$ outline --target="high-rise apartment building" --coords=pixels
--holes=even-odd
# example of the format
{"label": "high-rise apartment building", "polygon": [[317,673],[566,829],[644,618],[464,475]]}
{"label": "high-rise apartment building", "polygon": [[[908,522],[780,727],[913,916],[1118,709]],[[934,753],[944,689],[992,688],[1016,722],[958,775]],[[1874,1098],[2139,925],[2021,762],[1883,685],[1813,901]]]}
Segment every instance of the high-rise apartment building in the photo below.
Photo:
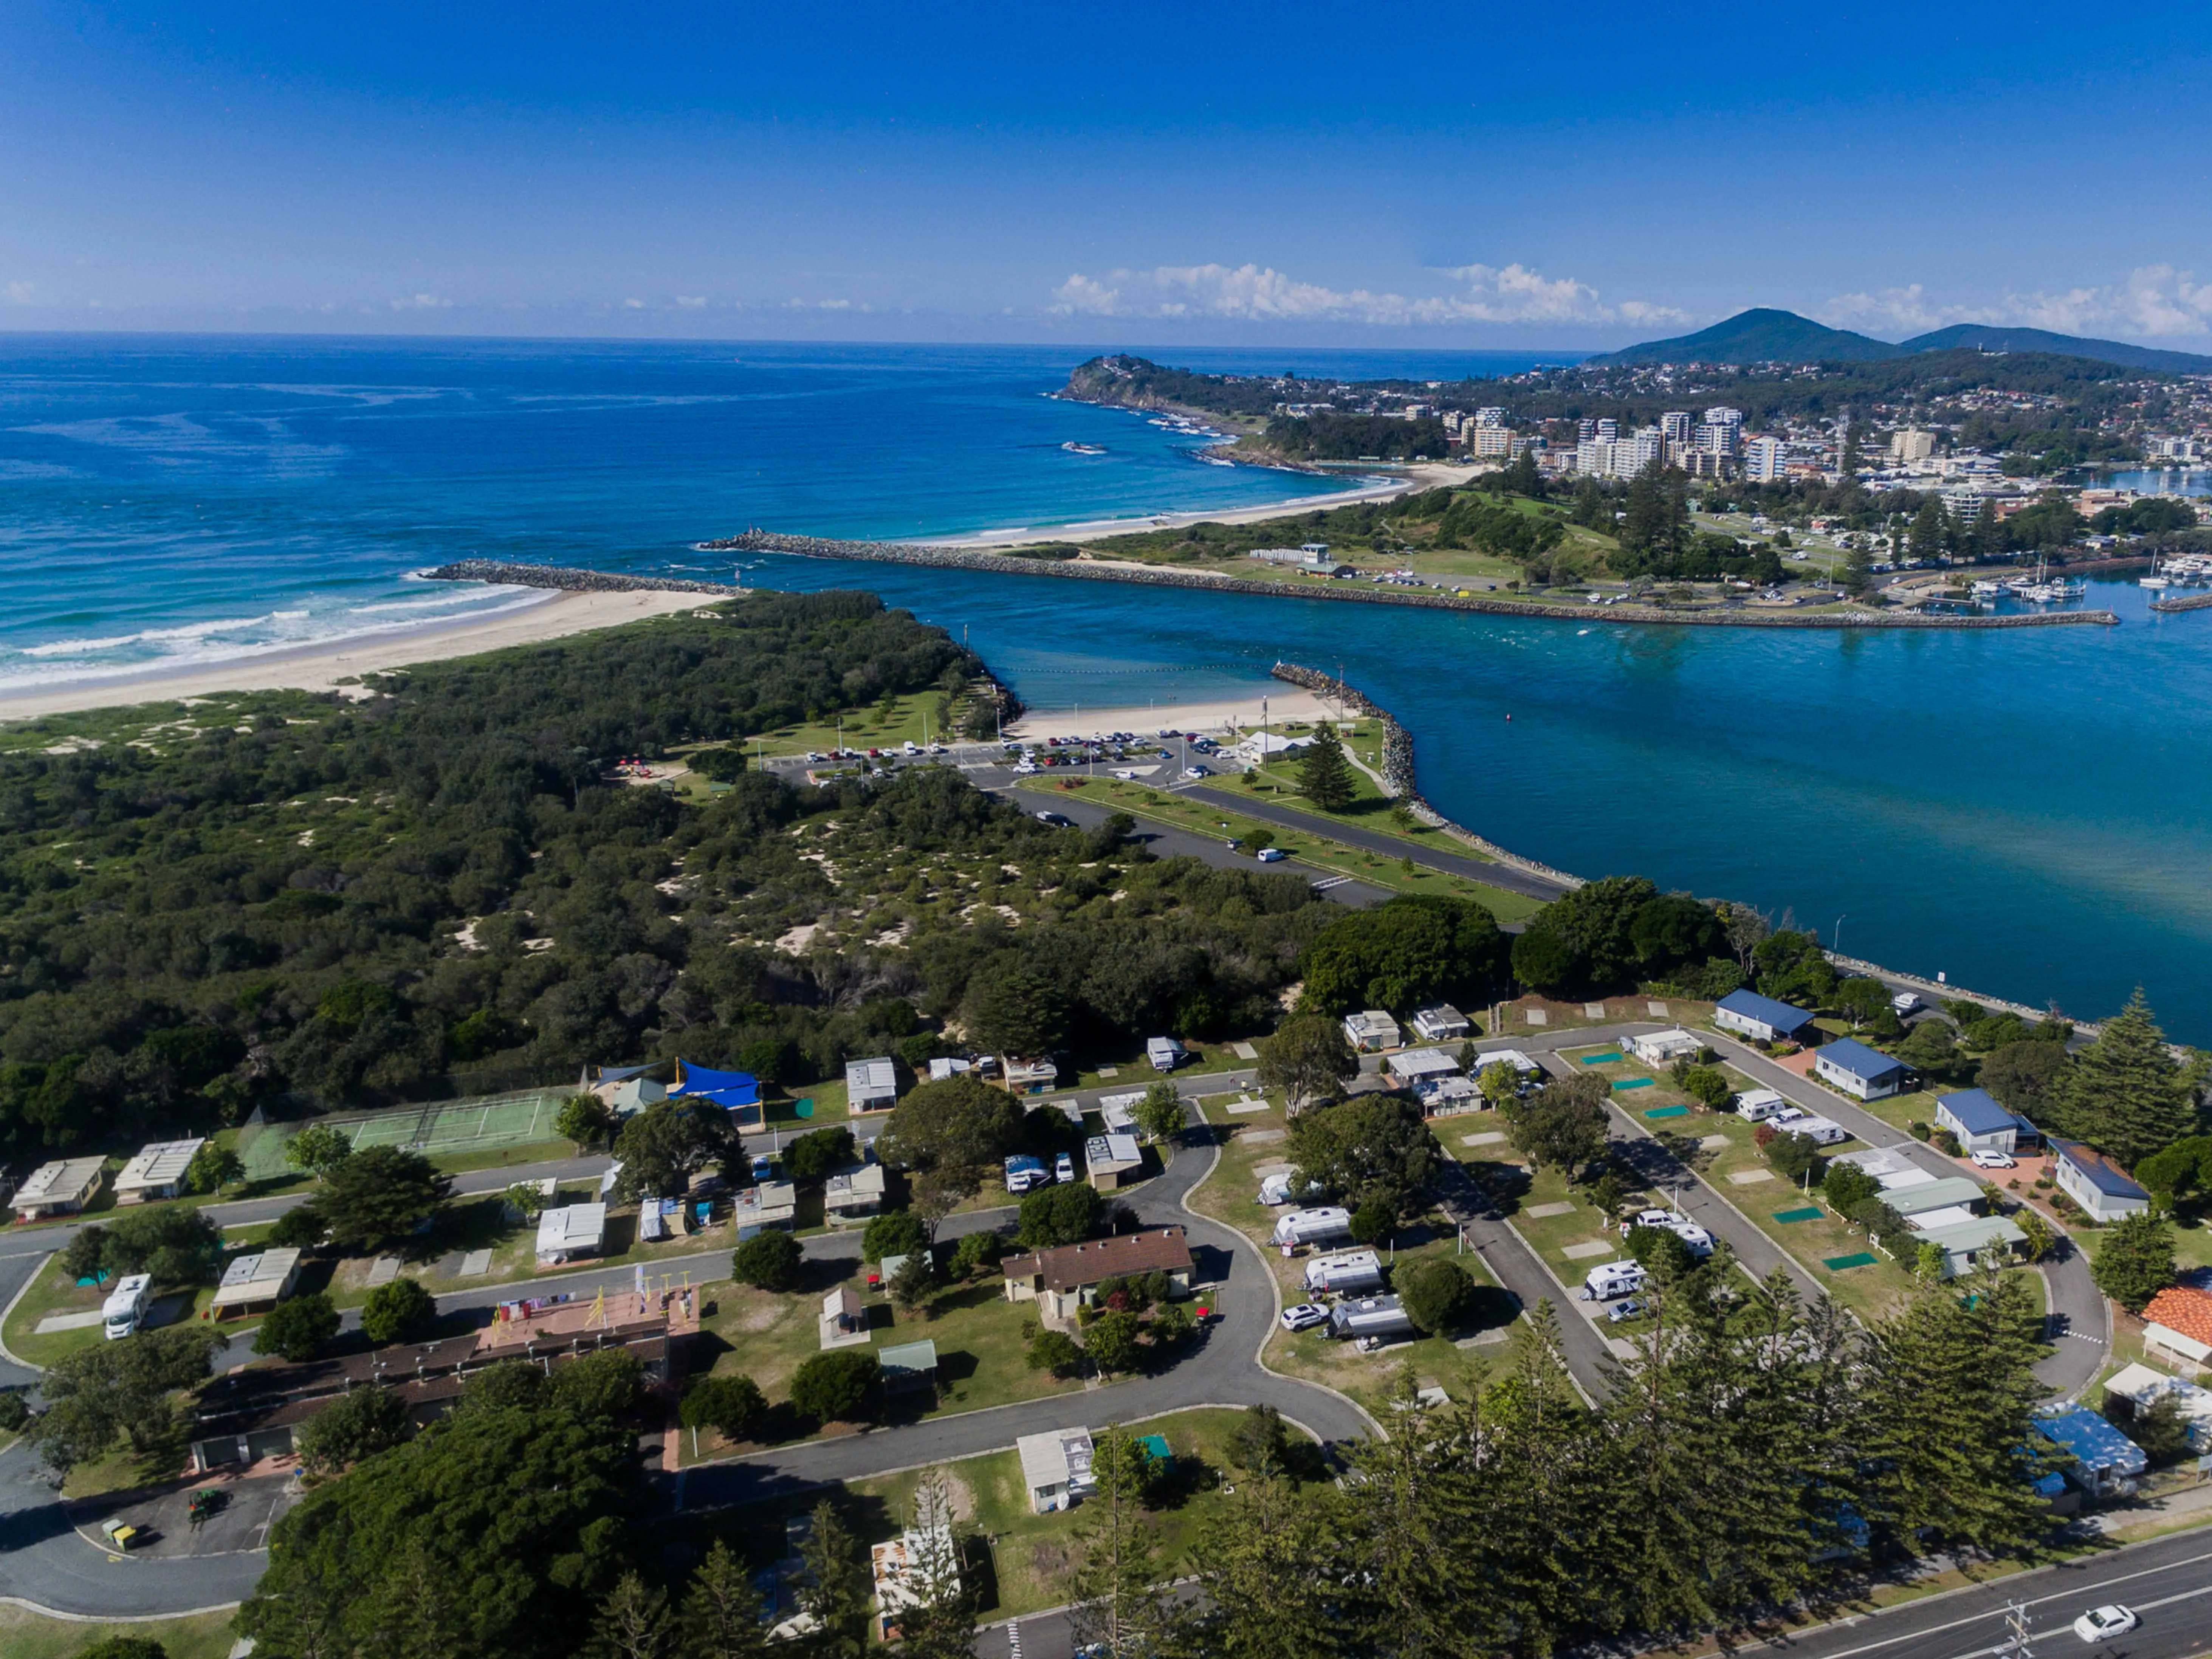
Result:
{"label": "high-rise apartment building", "polygon": [[1747,441],[1744,452],[1744,468],[1746,478],[1759,482],[1774,482],[1784,477],[1784,446],[1781,441],[1771,437],[1757,437]]}
{"label": "high-rise apartment building", "polygon": [[1662,414],[1660,420],[1660,428],[1663,436],[1671,444],[1687,444],[1691,439],[1692,422],[1691,415],[1686,411],[1674,411]]}

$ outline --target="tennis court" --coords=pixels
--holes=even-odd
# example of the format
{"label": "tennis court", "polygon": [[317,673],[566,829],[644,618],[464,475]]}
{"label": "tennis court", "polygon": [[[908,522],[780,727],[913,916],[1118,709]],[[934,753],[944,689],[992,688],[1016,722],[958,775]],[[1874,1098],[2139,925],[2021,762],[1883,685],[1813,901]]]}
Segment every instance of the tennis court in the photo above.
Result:
{"label": "tennis court", "polygon": [[271,1178],[291,1173],[283,1152],[292,1137],[313,1121],[348,1134],[356,1148],[396,1146],[432,1156],[462,1154],[557,1140],[556,1119],[567,1091],[533,1091],[265,1125],[259,1133],[240,1139],[240,1153],[249,1179]]}

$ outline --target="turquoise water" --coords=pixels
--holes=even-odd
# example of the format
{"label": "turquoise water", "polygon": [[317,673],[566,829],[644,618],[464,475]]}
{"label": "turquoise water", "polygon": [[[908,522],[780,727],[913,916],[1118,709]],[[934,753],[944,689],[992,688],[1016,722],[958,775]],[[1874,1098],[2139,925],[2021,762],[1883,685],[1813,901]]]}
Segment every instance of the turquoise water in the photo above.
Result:
{"label": "turquoise water", "polygon": [[1744,900],[1822,935],[1854,956],[2088,1018],[2112,1010],[2141,981],[2173,1035],[2212,1045],[2212,611],[2157,617],[2131,583],[2094,584],[2089,602],[2122,615],[2118,628],[1860,633],[1590,625],[785,558],[758,573],[779,587],[865,586],[959,629],[1037,707],[1140,705],[1153,694],[1197,699],[1249,689],[1278,657],[1338,672],[1397,714],[1414,734],[1423,788],[1441,809],[1502,845],[1584,875],[1639,870],[1671,888]]}
{"label": "turquoise water", "polygon": [[[1879,962],[2089,1016],[2112,1009],[2140,980],[2175,1035],[2212,1044],[2212,611],[2157,618],[2132,585],[2101,584],[2091,601],[2121,612],[2123,626],[1977,634],[1633,629],[774,557],[750,573],[771,586],[866,586],[968,636],[1034,705],[1132,706],[1248,690],[1279,656],[1344,672],[1414,731],[1425,788],[1443,810],[1505,845],[1583,874],[1638,869],[1671,887],[1747,900]],[[0,337],[0,689],[134,667],[217,659],[519,601],[509,592],[410,582],[408,570],[465,554],[722,576],[690,544],[751,525],[842,536],[909,536],[1279,500],[1331,486],[1301,476],[1204,465],[1183,440],[1132,416],[1047,399],[1079,353],[1068,349]],[[1176,353],[1201,367],[1431,377],[1468,372],[1468,356]],[[1104,443],[1106,457],[1070,455],[1068,441]]]}

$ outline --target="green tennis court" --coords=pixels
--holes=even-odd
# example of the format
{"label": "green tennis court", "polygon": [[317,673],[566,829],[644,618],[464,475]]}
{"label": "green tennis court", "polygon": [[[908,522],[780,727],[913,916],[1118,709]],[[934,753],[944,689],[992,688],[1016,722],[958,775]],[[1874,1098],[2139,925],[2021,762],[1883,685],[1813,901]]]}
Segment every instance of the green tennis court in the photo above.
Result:
{"label": "green tennis court", "polygon": [[265,1126],[258,1134],[241,1138],[240,1154],[248,1180],[272,1178],[292,1173],[283,1151],[294,1135],[313,1121],[345,1133],[356,1148],[396,1146],[432,1156],[453,1155],[557,1140],[556,1124],[563,1091],[532,1091],[526,1094],[485,1097]]}
{"label": "green tennis court", "polygon": [[1665,1120],[1686,1116],[1689,1108],[1680,1105],[1673,1105],[1650,1109],[1643,1114],[1648,1120]]}
{"label": "green tennis court", "polygon": [[1802,1206],[1773,1212],[1773,1219],[1781,1224],[1795,1224],[1820,1219],[1822,1212],[1817,1206]]}
{"label": "green tennis court", "polygon": [[1624,1060],[1624,1055],[1618,1051],[1596,1054],[1582,1057],[1582,1064],[1591,1066],[1620,1062]]}
{"label": "green tennis court", "polygon": [[1875,1264],[1877,1258],[1873,1255],[1863,1251],[1823,1260],[1823,1265],[1832,1271],[1838,1272]]}

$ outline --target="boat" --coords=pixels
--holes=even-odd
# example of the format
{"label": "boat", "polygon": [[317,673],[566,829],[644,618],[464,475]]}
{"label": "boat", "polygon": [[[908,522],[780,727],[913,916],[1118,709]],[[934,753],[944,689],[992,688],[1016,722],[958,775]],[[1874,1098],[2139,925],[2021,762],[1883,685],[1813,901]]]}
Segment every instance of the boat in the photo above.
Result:
{"label": "boat", "polygon": [[2171,578],[2162,573],[2161,561],[2154,555],[2152,572],[2138,579],[2138,586],[2148,589],[2164,589],[2172,586]]}
{"label": "boat", "polygon": [[1969,585],[1972,596],[1978,599],[1990,599],[2000,597],[2006,592],[2006,585],[1995,580],[1976,580]]}
{"label": "boat", "polygon": [[1103,446],[1067,441],[1061,445],[1063,450],[1074,454],[1091,456],[1103,455],[1109,452]]}

